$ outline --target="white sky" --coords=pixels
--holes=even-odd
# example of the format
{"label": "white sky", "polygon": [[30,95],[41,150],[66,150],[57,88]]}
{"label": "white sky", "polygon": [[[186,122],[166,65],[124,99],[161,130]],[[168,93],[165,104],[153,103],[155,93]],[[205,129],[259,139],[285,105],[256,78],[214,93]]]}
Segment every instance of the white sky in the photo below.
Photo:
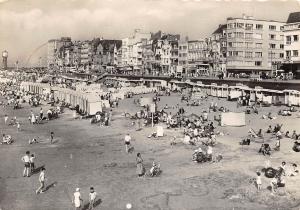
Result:
{"label": "white sky", "polygon": [[[55,38],[62,36],[70,36],[74,39],[91,39],[94,37],[99,37],[119,39],[127,37],[131,34],[134,29],[138,28],[148,32],[155,32],[159,30],[170,33],[179,33],[183,36],[187,35],[191,38],[204,38],[213,32],[219,24],[225,23],[227,17],[241,17],[243,13],[262,19],[270,19],[282,21],[286,21],[290,12],[300,11],[299,2],[295,0],[273,0],[275,1],[257,0],[157,0],[0,0],[0,51],[8,50],[10,63],[14,63],[17,59],[21,63],[25,63],[29,55],[39,46],[47,42],[48,39]],[[39,56],[45,57],[45,48],[35,53],[31,62],[36,62]]]}

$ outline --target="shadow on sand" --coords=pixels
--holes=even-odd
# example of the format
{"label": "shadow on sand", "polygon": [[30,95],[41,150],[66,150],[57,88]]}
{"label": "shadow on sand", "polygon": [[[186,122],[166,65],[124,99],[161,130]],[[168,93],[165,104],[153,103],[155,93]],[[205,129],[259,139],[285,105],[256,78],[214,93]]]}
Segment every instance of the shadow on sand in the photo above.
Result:
{"label": "shadow on sand", "polygon": [[41,169],[45,167],[45,165],[41,165],[43,166],[39,166],[39,167],[34,169],[31,173],[31,175],[38,174],[41,170]]}
{"label": "shadow on sand", "polygon": [[48,190],[53,187],[58,183],[56,181],[52,183],[45,187],[44,192],[48,191]]}
{"label": "shadow on sand", "polygon": [[[93,207],[94,205],[94,208],[101,204],[102,202],[102,201],[100,198],[95,201]],[[89,208],[89,203],[88,203],[84,205],[82,209],[83,210],[88,210]]]}

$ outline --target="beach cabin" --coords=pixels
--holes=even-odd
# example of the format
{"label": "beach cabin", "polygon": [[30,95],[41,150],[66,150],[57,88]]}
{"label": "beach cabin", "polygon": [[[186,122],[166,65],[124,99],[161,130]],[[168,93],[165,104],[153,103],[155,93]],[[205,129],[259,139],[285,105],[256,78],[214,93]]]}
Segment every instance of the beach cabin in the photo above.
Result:
{"label": "beach cabin", "polygon": [[285,95],[285,104],[289,106],[299,106],[300,104],[300,92],[296,90],[285,90],[283,91]]}
{"label": "beach cabin", "polygon": [[283,91],[273,90],[268,90],[272,95],[272,104],[277,106],[280,105],[284,105],[285,103],[285,95]]}
{"label": "beach cabin", "polygon": [[259,86],[256,86],[253,90],[255,94],[255,98],[254,101],[262,102],[263,100],[263,91],[262,93],[263,88]]}
{"label": "beach cabin", "polygon": [[226,98],[228,97],[228,85],[226,84],[222,84],[221,86],[217,86],[217,97]]}
{"label": "beach cabin", "polygon": [[267,89],[263,89],[261,90],[262,96],[262,102],[265,104],[271,105],[272,103],[272,98],[273,94],[272,90]]}
{"label": "beach cabin", "polygon": [[199,82],[195,83],[194,83],[192,91],[195,92],[199,92],[203,91],[203,86],[205,86],[201,83],[197,83]]}
{"label": "beach cabin", "polygon": [[217,95],[218,87],[216,83],[211,83],[210,89],[211,87],[211,91],[210,95],[216,97]]}
{"label": "beach cabin", "polygon": [[84,98],[82,98],[81,109],[85,111],[89,115],[94,115],[98,112],[102,112],[102,102],[99,97],[96,96],[92,94],[87,96],[85,101]]}
{"label": "beach cabin", "polygon": [[211,95],[211,85],[205,85],[204,83],[203,87],[204,93],[208,95]]}
{"label": "beach cabin", "polygon": [[241,86],[229,86],[228,91],[228,100],[232,101],[236,100],[241,96],[242,96]]}

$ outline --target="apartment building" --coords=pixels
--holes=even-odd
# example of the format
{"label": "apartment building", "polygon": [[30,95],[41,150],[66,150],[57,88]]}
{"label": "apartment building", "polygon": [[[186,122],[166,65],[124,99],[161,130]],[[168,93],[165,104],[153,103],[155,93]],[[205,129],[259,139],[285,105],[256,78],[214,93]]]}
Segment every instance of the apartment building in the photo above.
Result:
{"label": "apartment building", "polygon": [[202,40],[198,39],[200,40],[192,40],[188,41],[188,70],[189,74],[196,76],[209,75],[209,66],[210,66],[208,62],[208,46],[206,40]]}
{"label": "apartment building", "polygon": [[178,42],[178,63],[177,74],[188,74],[188,37],[186,37],[182,39]]}
{"label": "apartment building", "polygon": [[284,23],[282,22],[270,20],[259,20],[249,16],[244,16],[241,18],[227,18],[227,71],[231,73],[238,73],[242,72],[249,73],[261,73],[270,74],[274,72],[282,61],[284,56],[284,40],[283,29]]}
{"label": "apartment building", "polygon": [[287,22],[284,26],[283,32],[284,34],[284,69],[288,72],[292,72],[298,80],[299,78],[300,80],[300,54],[299,56],[300,50],[300,40],[299,42],[300,34],[300,12],[293,12],[295,13],[290,13]]}
{"label": "apartment building", "polygon": [[143,43],[147,42],[151,38],[151,34],[149,33],[144,33],[140,31],[142,30],[136,29],[131,37],[123,39],[122,40],[122,44],[121,51],[122,55],[121,58],[121,62],[122,66],[126,68],[126,67],[135,68],[141,68],[142,58],[142,49]]}
{"label": "apartment building", "polygon": [[222,75],[226,75],[227,71],[226,70],[226,66],[227,46],[227,40],[226,31],[227,25],[225,24],[220,24],[218,28],[214,31],[208,39],[207,43],[208,43],[209,58],[210,60],[211,70],[210,74],[214,76]]}

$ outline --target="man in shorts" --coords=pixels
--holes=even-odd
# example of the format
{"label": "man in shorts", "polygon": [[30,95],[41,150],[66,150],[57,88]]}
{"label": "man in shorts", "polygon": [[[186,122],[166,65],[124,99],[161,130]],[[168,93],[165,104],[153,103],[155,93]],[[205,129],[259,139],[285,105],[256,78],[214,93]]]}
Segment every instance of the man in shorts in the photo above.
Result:
{"label": "man in shorts", "polygon": [[24,162],[24,166],[23,177],[27,176],[28,177],[29,177],[30,163],[30,152],[28,151],[27,150],[25,156],[22,157],[22,161]]}

